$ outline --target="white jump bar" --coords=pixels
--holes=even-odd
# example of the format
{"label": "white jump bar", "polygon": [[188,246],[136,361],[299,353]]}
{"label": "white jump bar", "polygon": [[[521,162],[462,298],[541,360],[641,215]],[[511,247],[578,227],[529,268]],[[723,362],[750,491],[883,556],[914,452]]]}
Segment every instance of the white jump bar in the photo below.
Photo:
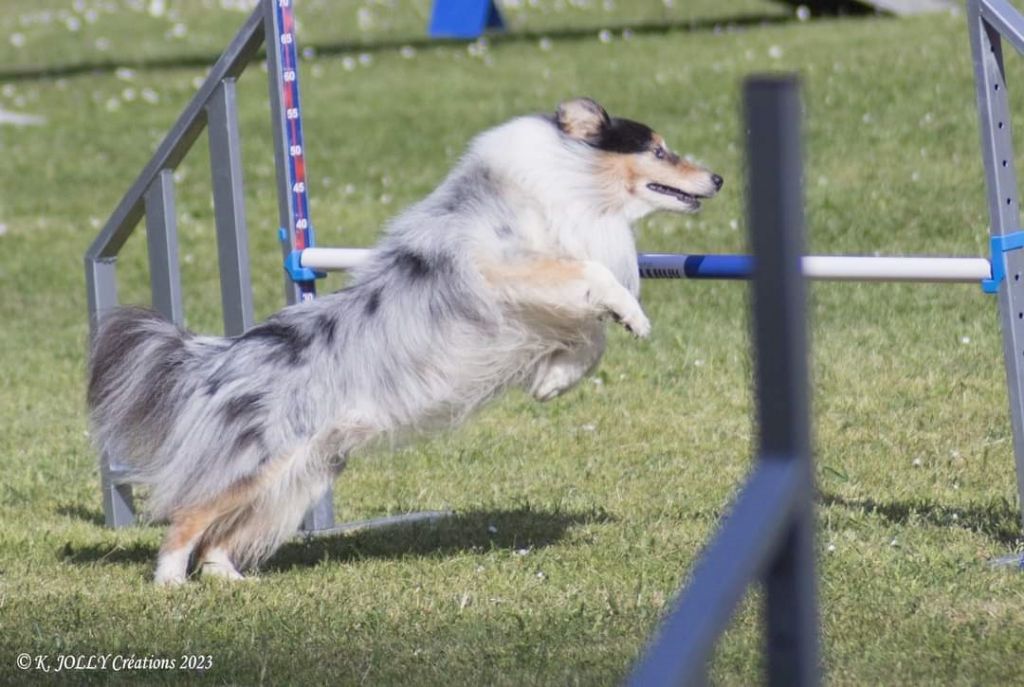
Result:
{"label": "white jump bar", "polygon": [[831,280],[944,282],[976,282],[991,278],[991,265],[988,259],[980,258],[928,257],[823,256],[805,256],[802,261],[804,275],[810,279]]}
{"label": "white jump bar", "polygon": [[303,249],[301,256],[301,266],[310,269],[325,271],[341,271],[354,268],[369,258],[372,251],[368,249],[348,248],[314,248]]}
{"label": "white jump bar", "polygon": [[[991,264],[986,258],[929,257],[825,256],[805,256],[802,265],[806,278],[818,280],[900,282],[978,282],[991,277]],[[722,278],[741,279],[749,276],[750,261],[746,256],[716,256],[651,254],[640,256],[641,271],[651,275],[673,278]],[[335,248],[309,248],[302,251],[301,262],[302,267],[325,271],[347,270],[357,266],[370,256],[371,249]]]}

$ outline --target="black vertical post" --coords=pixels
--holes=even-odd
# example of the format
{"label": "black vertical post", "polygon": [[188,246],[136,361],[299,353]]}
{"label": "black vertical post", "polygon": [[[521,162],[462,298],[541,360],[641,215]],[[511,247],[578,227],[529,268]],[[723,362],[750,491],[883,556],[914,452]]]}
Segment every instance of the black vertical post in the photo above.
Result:
{"label": "black vertical post", "polygon": [[807,352],[805,325],[805,290],[800,264],[803,248],[803,211],[800,130],[801,111],[798,82],[794,76],[750,78],[745,91],[745,114],[749,160],[748,196],[751,239],[755,260],[753,288],[758,420],[760,431],[760,460],[797,462],[803,477],[781,545],[764,573],[769,684],[789,687],[818,684],[818,628],[814,556],[813,477],[810,450]]}

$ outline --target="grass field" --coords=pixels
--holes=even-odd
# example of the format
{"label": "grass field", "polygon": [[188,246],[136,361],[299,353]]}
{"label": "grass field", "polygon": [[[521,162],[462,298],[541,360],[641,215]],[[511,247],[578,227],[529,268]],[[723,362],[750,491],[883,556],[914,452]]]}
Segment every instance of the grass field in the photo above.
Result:
{"label": "grass field", "polygon": [[[84,412],[85,302],[81,255],[205,73],[197,61],[214,56],[245,16],[225,2],[171,2],[155,17],[146,2],[3,2],[0,24],[0,108],[45,116],[42,127],[0,127],[0,555],[0,684],[381,684],[442,685],[607,684],[621,681],[728,507],[750,463],[753,428],[745,288],[735,283],[646,282],[643,300],[656,330],[646,343],[615,332],[598,376],[562,399],[541,406],[513,393],[454,434],[354,460],[337,484],[334,504],[341,520],[449,508],[457,514],[438,525],[364,533],[287,546],[264,567],[257,582],[231,586],[203,580],[169,592],[150,583],[161,527],[106,530]],[[769,2],[521,2],[507,12],[517,34],[482,46],[428,45],[418,39],[428,3],[308,3],[298,4],[302,46],[315,45],[302,70],[313,218],[323,245],[368,245],[387,218],[432,189],[474,133],[518,113],[549,109],[567,95],[590,93],[614,112],[652,123],[677,147],[704,159],[727,179],[722,195],[695,218],[652,217],[638,231],[643,250],[735,252],[744,250],[743,156],[738,101],[742,77],[758,69],[801,72],[806,106],[806,193],[810,249],[819,252],[984,255],[987,227],[969,51],[963,16],[789,20],[785,7]],[[996,304],[975,286],[830,284],[811,289],[818,531],[824,672],[830,685],[1019,685],[1024,642],[1024,576],[986,565],[990,558],[1022,549]],[[256,310],[265,317],[282,303],[272,157],[263,76],[255,69],[239,82]],[[177,174],[187,322],[201,332],[220,330],[206,143],[201,141]],[[210,655],[208,671],[85,672],[53,676],[16,669],[20,654]],[[761,669],[758,598],[754,594],[722,641],[711,669],[716,684],[756,683]],[[119,261],[123,301],[148,302],[145,243],[140,231]],[[1015,56],[1008,61],[1011,87],[1024,72]],[[1013,88],[1015,112],[1024,114],[1024,99]]]}

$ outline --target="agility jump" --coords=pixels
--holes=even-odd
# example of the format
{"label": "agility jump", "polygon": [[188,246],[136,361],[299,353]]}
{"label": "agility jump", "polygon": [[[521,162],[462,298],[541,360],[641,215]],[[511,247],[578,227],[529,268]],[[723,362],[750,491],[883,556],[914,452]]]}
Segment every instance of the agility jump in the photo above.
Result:
{"label": "agility jump", "polygon": [[[183,321],[172,173],[203,129],[208,125],[226,333],[240,334],[253,325],[234,84],[267,36],[271,110],[274,126],[287,301],[310,299],[317,271],[354,268],[369,255],[364,250],[314,248],[303,173],[301,141],[296,143],[295,132],[301,132],[294,34],[283,14],[291,12],[291,0],[262,0],[236,36],[85,255],[90,321],[117,304],[115,257],[143,216],[146,222],[154,307],[174,323]],[[1021,367],[1024,350],[1024,233],[1019,230],[1019,206],[1002,51],[1003,38],[1024,53],[1024,18],[1006,0],[968,0],[967,13],[974,65],[991,232],[991,258],[804,256],[799,267],[809,279],[949,283],[980,282],[985,291],[999,296],[1019,493],[1024,504],[1024,379]],[[639,257],[640,275],[646,278],[749,279],[756,268],[751,256],[646,254]],[[120,481],[116,456],[101,457],[105,512],[108,524],[119,527],[133,521],[130,487]],[[790,668],[799,672],[792,684],[814,682],[806,667],[816,665],[814,640],[807,642],[807,615],[803,615],[802,647],[790,648]],[[705,624],[706,634],[694,636],[686,666],[697,670],[713,641],[709,634],[724,625],[722,608]],[[306,522],[312,530],[331,531],[330,495]],[[791,592],[808,569],[803,574],[779,575],[774,583]],[[671,656],[671,619],[665,637]],[[654,649],[650,666],[656,665],[659,648]],[[292,101],[286,91],[286,84],[294,90]],[[806,539],[799,555],[806,558]],[[682,667],[673,658],[671,669]]]}
{"label": "agility jump", "polygon": [[[840,256],[806,256],[802,258],[802,275],[809,279],[827,281],[865,281],[888,282],[962,283],[984,282],[991,279],[991,262],[983,258]],[[640,277],[651,279],[685,279],[746,280],[752,278],[754,271],[754,259],[746,255],[717,255],[648,253],[638,255]],[[300,254],[299,264],[304,268],[319,271],[344,271],[357,267],[372,255],[371,249],[325,248],[305,248]]]}
{"label": "agility jump", "polygon": [[[206,125],[209,129],[215,212],[225,333],[238,335],[253,326],[246,219],[244,211],[235,83],[266,38],[270,110],[273,125],[286,301],[290,304],[315,297],[315,279],[321,271],[351,269],[368,255],[364,248],[316,248],[308,208],[292,0],[263,0],[244,24],[85,255],[90,322],[117,305],[116,256],[139,221],[145,218],[154,308],[179,325],[183,318],[172,173]],[[802,259],[803,274],[810,279],[861,281],[980,283],[986,292],[999,294],[1019,490],[1024,503],[1024,379],[1020,365],[1024,358],[1024,295],[1020,275],[1024,273],[1024,233],[1019,231],[1018,202],[1000,38],[1003,34],[1018,50],[1024,51],[1024,19],[1004,0],[973,0],[968,4],[992,236],[991,259],[972,257],[808,256]],[[655,279],[749,279],[753,270],[752,257],[740,255],[641,254],[638,259],[640,276]],[[108,525],[119,526],[134,522],[131,487],[122,480],[116,457],[101,457],[105,515]],[[334,523],[329,493],[305,522],[309,531],[331,531]]]}

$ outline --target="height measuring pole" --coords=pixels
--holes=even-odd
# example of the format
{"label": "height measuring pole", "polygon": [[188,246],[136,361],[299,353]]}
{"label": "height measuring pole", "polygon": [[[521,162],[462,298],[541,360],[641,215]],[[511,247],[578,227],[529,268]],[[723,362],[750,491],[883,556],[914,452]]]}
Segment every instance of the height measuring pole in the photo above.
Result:
{"label": "height measuring pole", "polygon": [[[277,173],[280,227],[279,232],[285,267],[285,296],[288,305],[315,300],[317,271],[300,266],[301,251],[314,245],[313,227],[310,221],[304,152],[293,0],[263,0],[266,4],[264,13],[270,102],[275,149],[275,165]],[[334,524],[332,492],[328,491],[306,515],[303,526],[309,532],[332,528]]]}
{"label": "height measuring pole", "polygon": [[271,5],[265,15],[268,71],[278,188],[280,228],[279,232],[286,269],[285,292],[287,304],[313,300],[316,296],[315,273],[298,265],[297,253],[314,245],[313,230],[308,211],[309,206],[305,166],[293,0],[263,0]]}

